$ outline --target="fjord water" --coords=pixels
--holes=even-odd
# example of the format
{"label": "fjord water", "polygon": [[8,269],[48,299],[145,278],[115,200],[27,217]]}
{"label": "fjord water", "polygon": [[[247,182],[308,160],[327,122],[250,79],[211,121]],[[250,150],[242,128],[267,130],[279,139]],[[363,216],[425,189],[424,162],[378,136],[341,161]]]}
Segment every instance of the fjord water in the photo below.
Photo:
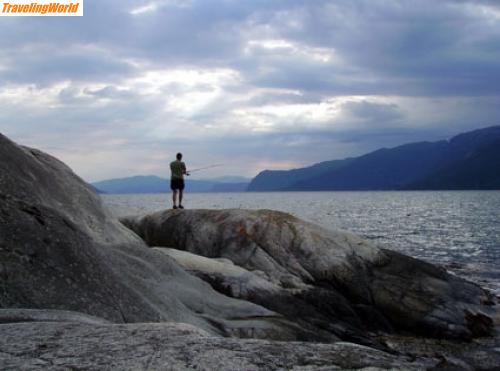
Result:
{"label": "fjord water", "polygon": [[[185,208],[210,208],[217,209],[228,208],[271,209],[283,211],[330,229],[341,229],[350,231],[370,240],[380,247],[392,249],[437,264],[480,283],[500,294],[500,191],[451,191],[387,192],[309,192],[237,193],[200,193],[186,194],[184,204]],[[104,201],[116,216],[144,214],[172,207],[170,194],[128,194],[126,195],[102,195]]]}

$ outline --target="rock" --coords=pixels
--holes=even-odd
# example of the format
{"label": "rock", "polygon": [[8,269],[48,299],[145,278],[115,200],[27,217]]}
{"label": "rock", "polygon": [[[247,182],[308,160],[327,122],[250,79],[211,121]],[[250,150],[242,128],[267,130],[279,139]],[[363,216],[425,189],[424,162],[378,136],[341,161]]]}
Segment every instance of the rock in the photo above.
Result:
{"label": "rock", "polygon": [[458,342],[454,340],[423,338],[419,338],[404,336],[384,335],[382,340],[392,349],[400,354],[411,354],[418,358],[427,358],[431,357],[437,360],[437,364],[431,369],[440,370],[498,370],[500,363],[500,352],[498,348],[500,345],[500,337],[497,332],[496,336],[485,338],[479,338],[469,342]]}
{"label": "rock", "polygon": [[31,309],[0,309],[0,324],[6,323],[27,322],[74,322],[79,323],[100,325],[105,324],[109,324],[110,322],[101,318],[87,315],[83,313],[75,312],[71,311],[53,310],[41,309],[43,310]]}
{"label": "rock", "polygon": [[[494,328],[488,312],[493,310],[498,312],[496,306],[482,304],[496,302],[489,293],[478,286],[448,273],[443,269],[393,251],[376,248],[368,242],[350,233],[338,231],[331,231],[303,221],[284,213],[266,210],[239,210],[169,210],[141,217],[122,218],[122,222],[145,240],[148,245],[172,247],[210,258],[225,258],[249,272],[237,280],[248,287],[259,281],[254,277],[248,282],[248,274],[262,271],[271,288],[303,293],[304,299],[320,314],[340,323],[349,323],[360,331],[365,331],[370,328],[387,331],[392,328],[429,336],[464,339],[491,334]],[[206,268],[198,269],[200,276],[207,275]],[[287,312],[273,306],[273,310],[289,316]],[[257,298],[258,302],[269,307],[269,303]],[[315,291],[316,303],[310,294]],[[247,295],[246,300],[254,300]]]}
{"label": "rock", "polygon": [[331,290],[327,290],[310,285],[301,284],[300,288],[287,288],[270,281],[265,273],[260,271],[251,272],[236,265],[227,259],[213,259],[171,248],[153,248],[173,258],[185,269],[206,281],[216,290],[229,296],[254,302],[283,315],[292,321],[322,337],[322,341],[330,342],[341,339],[372,346],[383,349],[382,345],[373,341],[365,332],[361,331],[362,322],[356,313],[344,297]]}
{"label": "rock", "polygon": [[178,323],[159,323],[96,325],[69,323],[18,323],[0,325],[0,369],[33,370],[48,369],[55,370],[82,369],[89,370],[216,370],[220,371],[239,370],[253,371],[260,370],[294,370],[298,371],[362,369],[367,370],[424,370],[438,363],[433,358],[413,358],[393,355],[363,346],[348,343],[320,344],[293,342],[273,342],[262,340],[249,340],[215,337],[190,325]]}
{"label": "rock", "polygon": [[264,272],[251,272],[236,265],[227,259],[212,259],[180,250],[171,248],[155,248],[154,250],[158,251],[171,257],[182,267],[186,270],[197,275],[201,276],[213,286],[218,286],[216,291],[223,292],[232,297],[246,298],[258,295],[265,292],[269,295],[278,295],[284,288],[267,280]]}
{"label": "rock", "polygon": [[208,284],[186,272],[167,256],[147,248],[143,241],[117,221],[103,206],[98,195],[63,163],[40,151],[19,146],[0,134],[0,308],[50,309],[76,311],[117,323],[172,321],[190,323],[215,334],[246,337],[261,337],[286,340],[313,339],[317,337],[262,306],[228,297],[213,290]]}

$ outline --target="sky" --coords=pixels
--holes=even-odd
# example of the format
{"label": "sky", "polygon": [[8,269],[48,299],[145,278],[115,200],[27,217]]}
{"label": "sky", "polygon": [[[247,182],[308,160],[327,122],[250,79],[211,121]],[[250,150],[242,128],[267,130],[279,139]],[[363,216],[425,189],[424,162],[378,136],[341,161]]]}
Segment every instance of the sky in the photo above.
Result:
{"label": "sky", "polygon": [[68,164],[79,175],[88,182],[135,175],[169,176],[168,163],[181,151],[188,168],[222,165],[197,174],[198,179],[227,175],[255,176],[260,170],[297,168],[322,161],[357,156],[382,147],[393,147],[407,142],[444,140],[462,132],[500,124],[500,1],[490,0],[84,0],[84,17],[0,17],[0,132],[19,143],[44,150]]}

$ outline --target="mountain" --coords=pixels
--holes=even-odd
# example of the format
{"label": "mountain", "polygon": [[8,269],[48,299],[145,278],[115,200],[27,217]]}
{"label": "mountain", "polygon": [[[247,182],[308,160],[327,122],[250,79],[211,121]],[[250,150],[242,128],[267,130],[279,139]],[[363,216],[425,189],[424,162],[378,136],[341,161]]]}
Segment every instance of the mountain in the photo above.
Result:
{"label": "mountain", "polygon": [[468,135],[463,134],[453,138],[450,142],[450,149],[452,161],[438,171],[408,186],[409,188],[420,189],[500,189],[500,125],[485,132],[474,131]]}
{"label": "mountain", "polygon": [[[170,180],[168,179],[150,175],[151,176],[137,176],[105,180],[93,183],[92,186],[100,192],[113,194],[121,193],[125,194],[134,193],[161,193],[170,192]],[[185,178],[186,191],[191,192],[238,192],[246,190],[248,183],[219,182],[212,180],[196,180],[189,178]]]}
{"label": "mountain", "polygon": [[263,171],[254,178],[248,187],[248,191],[315,191],[338,190],[379,190],[422,189],[500,189],[500,125],[458,135],[448,141],[410,143],[389,149],[384,148],[356,158],[323,162],[309,167],[284,171]]}
{"label": "mountain", "polygon": [[288,170],[281,170],[275,171],[265,170],[256,176],[250,183],[248,189],[250,191],[270,191],[285,190],[300,182],[322,174],[337,170],[348,165],[352,159],[346,159],[344,160],[336,160],[323,162],[304,168]]}
{"label": "mountain", "polygon": [[167,192],[169,189],[169,184],[167,180],[156,176],[132,176],[134,177],[121,178],[105,180],[93,183],[91,185],[100,191],[106,193],[158,193]]}

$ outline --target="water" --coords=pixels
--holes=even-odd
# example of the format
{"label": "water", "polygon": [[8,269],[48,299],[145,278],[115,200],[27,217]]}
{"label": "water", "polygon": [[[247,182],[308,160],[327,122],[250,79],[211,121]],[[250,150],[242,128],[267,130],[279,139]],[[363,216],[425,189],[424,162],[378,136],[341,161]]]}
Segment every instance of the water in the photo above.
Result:
{"label": "water", "polygon": [[[195,193],[186,195],[184,204],[185,208],[207,208],[220,209],[225,208],[272,209],[284,211],[327,228],[348,230],[370,240],[378,246],[395,250],[433,263],[442,265],[458,274],[478,282],[500,294],[500,191],[444,191],[440,192],[424,191],[422,192],[299,192],[265,193]],[[102,195],[104,201],[116,216],[144,214],[171,207],[171,194],[138,194],[136,195]]]}

